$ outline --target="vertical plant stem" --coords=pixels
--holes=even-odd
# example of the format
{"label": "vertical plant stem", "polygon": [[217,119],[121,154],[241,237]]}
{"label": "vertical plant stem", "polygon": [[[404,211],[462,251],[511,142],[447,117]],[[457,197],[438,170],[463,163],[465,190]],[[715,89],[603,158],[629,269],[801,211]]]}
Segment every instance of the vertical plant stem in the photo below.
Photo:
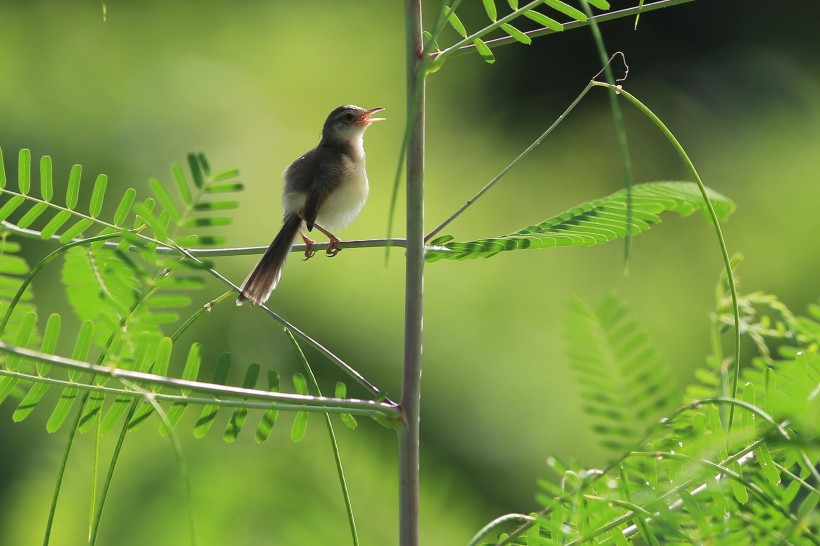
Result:
{"label": "vertical plant stem", "polygon": [[425,110],[425,68],[423,54],[421,0],[405,0],[407,67],[407,112],[410,131],[407,149],[407,229],[404,360],[401,402],[402,424],[398,431],[399,475],[400,546],[419,546],[419,433],[422,335],[424,246],[423,197]]}

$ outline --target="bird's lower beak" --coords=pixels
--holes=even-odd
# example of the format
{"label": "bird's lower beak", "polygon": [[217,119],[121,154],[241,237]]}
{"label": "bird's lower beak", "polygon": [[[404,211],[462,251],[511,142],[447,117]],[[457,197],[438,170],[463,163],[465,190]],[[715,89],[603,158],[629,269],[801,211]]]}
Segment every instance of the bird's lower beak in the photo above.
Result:
{"label": "bird's lower beak", "polygon": [[379,112],[385,110],[385,108],[377,107],[366,111],[357,121],[357,123],[362,123],[368,125],[375,122],[385,120],[385,118],[375,118],[371,117],[374,113]]}

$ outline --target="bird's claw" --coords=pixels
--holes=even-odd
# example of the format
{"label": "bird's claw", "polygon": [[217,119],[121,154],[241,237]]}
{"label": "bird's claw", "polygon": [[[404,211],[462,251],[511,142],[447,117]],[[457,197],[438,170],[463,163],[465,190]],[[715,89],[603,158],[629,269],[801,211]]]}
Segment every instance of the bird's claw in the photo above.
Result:
{"label": "bird's claw", "polygon": [[335,246],[336,244],[342,242],[338,239],[331,239],[327,248],[325,252],[328,257],[335,257],[342,249]]}
{"label": "bird's claw", "polygon": [[306,261],[313,257],[317,252],[312,248],[317,242],[307,237],[303,232],[299,232],[306,246],[304,256],[305,256],[303,261]]}

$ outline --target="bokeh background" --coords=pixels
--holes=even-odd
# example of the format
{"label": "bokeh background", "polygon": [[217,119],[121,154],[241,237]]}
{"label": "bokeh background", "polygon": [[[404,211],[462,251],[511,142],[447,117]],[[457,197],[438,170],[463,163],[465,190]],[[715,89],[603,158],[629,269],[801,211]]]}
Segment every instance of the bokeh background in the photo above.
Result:
{"label": "bokeh background", "polygon": [[[246,189],[234,223],[222,231],[231,246],[266,245],[279,227],[281,170],[317,141],[324,116],[339,103],[386,107],[389,121],[369,129],[366,142],[372,196],[358,220],[341,234],[345,238],[383,237],[404,122],[403,12],[400,2],[108,1],[105,23],[100,2],[4,1],[0,2],[0,141],[9,174],[15,172],[18,148],[54,157],[55,179],[64,183],[72,163],[82,163],[86,177],[108,173],[110,197],[133,185],[146,198],[151,175],[172,184],[169,167],[191,151],[205,151],[215,169],[239,167]],[[721,262],[713,231],[700,217],[669,217],[658,228],[636,239],[628,275],[624,275],[623,246],[515,252],[484,260],[435,263],[427,267],[422,428],[422,525],[425,544],[463,544],[483,524],[501,513],[535,511],[536,479],[547,476],[546,456],[577,456],[586,465],[602,465],[610,455],[598,448],[582,410],[561,335],[567,300],[577,295],[593,306],[611,291],[625,299],[650,335],[680,393],[708,351],[708,321]],[[820,256],[820,62],[815,26],[820,10],[814,1],[800,0],[776,9],[769,3],[697,2],[642,16],[637,31],[628,20],[603,25],[607,47],[624,52],[631,68],[627,87],[662,117],[688,150],[707,185],[733,198],[739,208],[724,228],[730,250],[744,254],[741,289],[775,292],[797,313],[817,299]],[[588,31],[578,30],[496,50],[496,64],[487,65],[474,55],[450,59],[429,81],[426,222],[431,227],[447,217],[547,127],[600,68]],[[225,415],[207,439],[192,440],[193,411],[178,428],[192,479],[199,544],[344,544],[350,541],[324,424],[314,415],[303,443],[289,442],[290,417],[282,416],[269,442],[257,446],[247,430],[230,446],[220,439]],[[397,399],[402,351],[403,258],[395,251],[386,266],[383,249],[347,251],[335,259],[291,260],[269,305],[350,362]],[[446,231],[463,240],[506,233],[619,189],[623,183],[607,96],[596,90],[537,151]],[[151,424],[128,436],[103,520],[101,544],[186,544],[188,534],[183,481],[168,441]],[[42,409],[22,425],[11,424],[12,403],[0,407],[0,545],[40,544],[66,432],[48,436]],[[393,544],[397,536],[395,441],[392,432],[364,421],[356,432],[337,427],[363,544]],[[298,364],[282,332],[261,313],[227,304],[219,306],[186,335],[203,342],[207,367],[224,351],[288,375]],[[94,441],[86,434],[73,450],[51,544],[80,544],[85,540],[94,471]],[[655,127],[624,105],[636,181],[689,179],[687,171]],[[35,281],[37,297],[65,306],[56,266]],[[219,270],[238,283],[255,263],[255,256],[219,259]],[[481,2],[465,2],[459,12],[471,30],[485,22]],[[339,375],[312,352],[311,360],[328,387]],[[53,248],[25,240],[26,254],[33,262]],[[201,304],[223,291],[211,282],[195,299]],[[100,464],[105,469],[113,438],[103,438]],[[426,2],[431,17],[439,4]]]}

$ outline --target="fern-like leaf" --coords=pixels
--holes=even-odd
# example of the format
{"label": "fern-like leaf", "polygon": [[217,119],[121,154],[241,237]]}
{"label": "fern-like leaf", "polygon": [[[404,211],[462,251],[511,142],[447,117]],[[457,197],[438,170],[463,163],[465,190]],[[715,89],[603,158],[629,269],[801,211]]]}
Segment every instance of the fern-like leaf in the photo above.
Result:
{"label": "fern-like leaf", "polygon": [[669,408],[670,400],[669,377],[635,321],[628,317],[626,307],[613,297],[607,297],[594,311],[579,300],[573,298],[565,323],[565,332],[571,364],[575,370],[585,410],[593,420],[593,428],[602,445],[610,449],[622,451],[640,439],[651,424]]}
{"label": "fern-like leaf", "polygon": [[[9,343],[17,344],[23,341],[23,347],[33,347],[40,342],[39,332],[36,328],[36,309],[33,302],[33,294],[30,284],[26,289],[20,300],[14,308],[9,308],[23,282],[24,277],[29,273],[29,267],[25,259],[16,254],[22,249],[17,242],[10,240],[8,231],[0,231],[0,315],[4,324],[0,329],[0,340]],[[23,396],[23,391],[19,390],[17,378],[3,375],[0,379],[0,404],[11,395],[18,399]],[[21,360],[0,354],[0,366],[8,370],[19,371]]]}
{"label": "fern-like leaf", "polygon": [[[545,221],[502,236],[465,242],[454,242],[452,236],[442,236],[428,243],[433,247],[444,247],[428,251],[426,258],[431,262],[443,259],[468,259],[492,256],[500,252],[512,250],[574,246],[592,246],[625,237],[627,232],[634,236],[661,222],[660,213],[665,212],[675,212],[684,216],[705,208],[705,203],[695,183],[677,182],[655,182],[632,186],[631,212],[628,208],[627,190],[621,190],[605,198],[586,203]],[[727,198],[709,189],[709,196],[720,219],[725,219],[734,209],[733,203]]]}

